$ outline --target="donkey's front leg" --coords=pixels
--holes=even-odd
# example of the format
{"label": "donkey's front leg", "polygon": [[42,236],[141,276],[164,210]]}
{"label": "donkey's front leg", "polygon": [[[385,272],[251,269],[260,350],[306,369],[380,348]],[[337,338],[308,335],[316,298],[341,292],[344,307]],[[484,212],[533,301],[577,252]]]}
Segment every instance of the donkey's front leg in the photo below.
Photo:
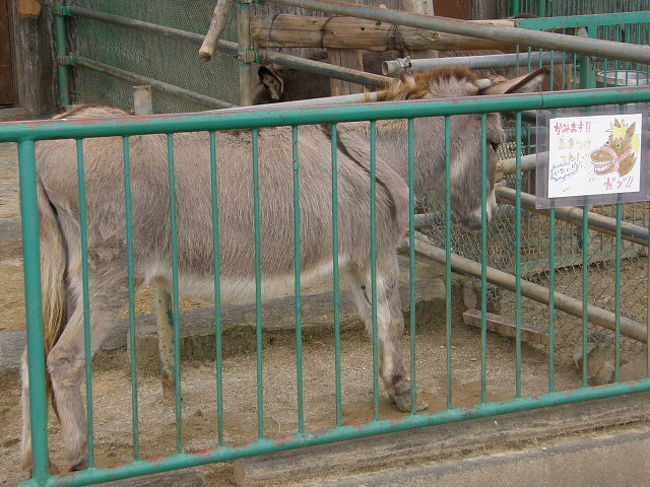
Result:
{"label": "donkey's front leg", "polygon": [[[399,410],[405,412],[412,412],[411,382],[406,375],[400,341],[403,333],[404,322],[396,279],[386,286],[385,301],[378,303],[379,356],[381,377],[388,395]],[[417,412],[426,409],[429,405],[419,400],[416,407]]]}

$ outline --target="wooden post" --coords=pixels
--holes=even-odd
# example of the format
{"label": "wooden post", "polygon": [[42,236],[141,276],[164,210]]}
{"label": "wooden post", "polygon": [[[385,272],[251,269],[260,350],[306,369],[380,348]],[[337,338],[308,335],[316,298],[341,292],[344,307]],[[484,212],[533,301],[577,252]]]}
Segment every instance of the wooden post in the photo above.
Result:
{"label": "wooden post", "polygon": [[[432,16],[434,15],[434,7],[433,0],[401,0],[401,9],[405,11]],[[434,50],[424,50],[422,51],[415,51],[408,53],[411,58],[416,59],[421,59],[438,58],[438,52]]]}
{"label": "wooden post", "polygon": [[[157,319],[158,345],[163,398],[166,403],[172,404],[175,397],[174,365],[175,365],[173,340],[174,336],[174,330],[171,297],[164,286],[157,280],[153,280],[154,305]],[[151,91],[151,86],[147,85],[133,86],[134,111],[136,115],[148,115],[153,113]]]}
{"label": "wooden post", "polygon": [[[360,50],[352,50],[328,49],[328,62],[333,65],[355,69],[360,71],[364,71],[362,53]],[[331,96],[345,95],[363,92],[363,86],[357,84],[344,81],[333,78],[330,78],[330,86]],[[322,36],[326,35],[324,31],[327,21],[323,27]],[[353,0],[353,3],[359,3],[359,0]]]}
{"label": "wooden post", "polygon": [[239,66],[239,79],[240,105],[247,106],[252,104],[252,68],[251,64],[255,59],[255,54],[252,48],[251,38],[250,11],[250,4],[251,0],[240,0],[240,4],[237,17],[238,24]]}
{"label": "wooden post", "polygon": [[220,37],[227,24],[229,12],[232,4],[232,0],[221,0],[215,7],[210,26],[199,51],[199,56],[205,61],[210,61],[213,55]]}

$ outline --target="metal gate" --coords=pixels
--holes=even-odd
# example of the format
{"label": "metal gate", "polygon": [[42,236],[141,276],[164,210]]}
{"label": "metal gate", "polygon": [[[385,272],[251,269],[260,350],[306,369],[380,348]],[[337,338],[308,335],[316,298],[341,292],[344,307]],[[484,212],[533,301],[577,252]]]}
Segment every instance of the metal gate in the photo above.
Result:
{"label": "metal gate", "polygon": [[[32,435],[35,464],[33,478],[22,485],[85,485],[220,461],[468,419],[650,390],[649,373],[630,381],[621,381],[621,361],[616,359],[614,383],[599,388],[588,386],[589,323],[603,324],[602,315],[590,303],[589,249],[593,224],[588,211],[582,212],[581,231],[581,300],[568,300],[555,289],[556,218],[563,216],[558,208],[549,211],[548,239],[542,239],[540,245],[548,246],[550,266],[543,272],[548,276],[550,292],[526,280],[521,260],[526,228],[522,223],[524,177],[521,168],[521,155],[525,140],[521,127],[522,113],[526,111],[650,102],[650,91],[641,87],[609,87],[597,90],[446,100],[432,100],[305,109],[269,108],[181,115],[164,115],[106,120],[78,121],[64,120],[6,124],[0,127],[0,142],[18,143],[23,234]],[[138,395],[134,387],[132,397],[133,462],[116,468],[97,467],[93,455],[93,423],[92,364],[86,359],[90,468],[72,475],[53,478],[49,473],[45,363],[43,351],[39,231],[36,183],[35,145],[39,140],[72,139],[78,143],[79,201],[85,201],[83,139],[95,137],[122,137],[125,145],[124,161],[128,161],[129,137],[141,134],[163,134],[167,135],[170,187],[174,185],[173,153],[175,132],[206,132],[214,142],[216,133],[232,129],[250,131],[253,148],[260,129],[278,126],[290,126],[295,135],[299,126],[311,124],[332,124],[334,134],[339,124],[358,121],[373,122],[389,119],[406,119],[410,122],[421,117],[439,116],[448,121],[457,114],[483,114],[501,111],[514,112],[516,123],[514,129],[515,161],[513,209],[515,222],[514,271],[511,277],[490,267],[488,228],[484,224],[480,233],[480,250],[477,263],[467,263],[453,256],[450,195],[447,199],[443,252],[417,236],[415,217],[410,218],[409,233],[411,381],[428,373],[418,368],[415,350],[419,340],[416,326],[414,269],[416,252],[445,263],[446,287],[445,343],[435,344],[446,357],[446,407],[429,413],[414,411],[397,420],[384,419],[380,402],[377,331],[373,331],[373,419],[361,425],[345,423],[341,412],[343,396],[340,386],[342,340],[338,307],[333,308],[335,388],[332,392],[336,415],[332,427],[324,432],[309,429],[303,398],[301,305],[299,251],[296,255],[296,292],[294,299],[296,322],[297,401],[293,408],[298,419],[295,434],[276,440],[267,435],[264,423],[265,393],[261,376],[264,363],[264,321],[259,293],[256,305],[256,334],[257,387],[255,392],[257,439],[248,445],[230,444],[224,440],[224,392],[218,371],[216,375],[217,447],[192,454],[184,446],[179,350],[179,297],[177,287],[173,293],[175,333],[175,400],[176,452],[163,458],[149,459],[140,455]],[[458,407],[454,399],[454,338],[456,330],[452,318],[452,272],[470,273],[479,277],[481,345],[477,359],[480,394],[474,405]],[[515,356],[514,387],[508,400],[490,401],[491,378],[488,357],[488,296],[492,283],[507,291],[514,302],[515,323],[514,350]],[[524,334],[521,311],[524,300],[547,299],[549,342],[544,351],[548,366],[548,386],[544,394],[524,394],[522,365]],[[580,387],[562,391],[555,383],[557,312],[577,313],[582,323],[583,377]],[[622,205],[615,205],[612,281],[615,285],[612,327],[619,358],[623,334],[647,344],[649,317],[636,321],[625,318],[620,307],[621,297],[624,226]],[[217,347],[217,371],[223,366],[219,306],[214,317]],[[134,333],[134,282],[130,282],[129,308],[132,337]],[[124,169],[126,208],[130,208],[130,171],[127,164]],[[336,146],[332,144],[332,193],[336,195]],[[648,270],[648,255],[636,255],[633,264]],[[210,155],[214,174],[220,160],[217,146]],[[338,302],[339,286],[336,264],[334,268],[334,303]],[[647,228],[640,239],[635,240],[636,245],[648,246]],[[131,357],[133,382],[137,382],[137,359]],[[261,287],[260,263],[256,261],[256,285]],[[301,161],[295,159],[294,177],[299,180]],[[213,205],[218,199],[218,183],[213,179]],[[260,234],[260,214],[255,215],[255,233]],[[213,238],[218,242],[218,227],[212,226]],[[415,136],[411,127],[408,138],[410,148]],[[300,141],[295,137],[292,149],[296,154]],[[132,249],[128,255],[129,267],[134,266]],[[376,185],[376,174],[371,171],[370,182]],[[294,192],[294,201],[300,201],[299,192]],[[173,191],[169,206],[175,208]],[[337,239],[336,233],[322,237]],[[83,283],[88,293],[87,274]],[[373,315],[378,312],[373,298]],[[411,195],[411,215],[415,203]],[[484,170],[483,191],[487,184]],[[173,229],[172,240],[179,238]],[[483,146],[488,143],[483,132]],[[445,177],[450,178],[448,165]]]}

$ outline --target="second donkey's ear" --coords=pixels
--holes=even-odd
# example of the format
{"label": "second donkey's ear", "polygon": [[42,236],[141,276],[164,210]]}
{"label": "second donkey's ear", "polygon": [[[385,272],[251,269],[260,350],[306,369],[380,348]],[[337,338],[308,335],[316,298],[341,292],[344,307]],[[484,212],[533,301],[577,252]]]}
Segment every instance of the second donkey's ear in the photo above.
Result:
{"label": "second donkey's ear", "polygon": [[282,79],[273,71],[264,66],[259,67],[258,74],[260,81],[264,86],[268,93],[270,98],[274,101],[280,101],[282,97],[284,89],[284,84]]}

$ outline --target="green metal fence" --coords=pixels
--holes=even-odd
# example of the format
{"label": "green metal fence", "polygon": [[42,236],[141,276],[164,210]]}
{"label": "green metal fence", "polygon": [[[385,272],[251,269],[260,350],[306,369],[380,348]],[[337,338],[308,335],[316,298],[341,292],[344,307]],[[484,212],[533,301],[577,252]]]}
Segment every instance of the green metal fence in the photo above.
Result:
{"label": "green metal fence", "polygon": [[[363,425],[345,424],[339,412],[332,428],[324,432],[310,430],[306,424],[300,373],[297,378],[298,402],[294,407],[299,420],[296,433],[288,438],[271,439],[264,429],[264,391],[260,372],[264,361],[263,326],[259,289],[261,276],[258,262],[256,271],[258,288],[256,313],[257,333],[256,359],[258,364],[257,399],[257,440],[247,445],[226,444],[223,439],[224,392],[218,383],[215,401],[220,420],[218,447],[198,453],[190,453],[184,449],[180,389],[178,286],[174,286],[176,369],[176,452],[164,458],[144,459],[139,452],[138,393],[133,389],[133,462],[114,468],[97,467],[91,456],[89,469],[67,476],[49,477],[45,387],[45,359],[43,349],[39,255],[39,231],[36,191],[35,145],[39,140],[67,138],[77,140],[77,148],[82,149],[81,141],[89,137],[120,136],[124,140],[126,196],[129,208],[129,137],[138,134],[164,133],[168,134],[170,183],[174,186],[173,133],[181,131],[206,131],[214,145],[216,131],[232,129],[249,129],[254,143],[258,129],[274,126],[294,126],[294,155],[298,144],[295,127],[303,124],[332,123],[336,134],[336,124],[353,121],[374,121],[393,118],[415,119],[426,116],[450,117],[456,114],[530,110],[650,102],[650,92],[642,88],[606,89],[545,95],[538,94],[480,98],[392,103],[373,105],[371,109],[366,105],[336,106],[320,109],[298,110],[277,109],[247,112],[152,116],[143,118],[99,121],[49,121],[4,124],[0,129],[0,142],[18,142],[23,233],[30,391],[33,450],[36,464],[32,479],[22,485],[83,485],[294,448],[497,414],[649,390],[650,382],[645,374],[637,380],[621,382],[618,363],[615,383],[594,389],[585,382],[575,390],[559,390],[555,383],[555,341],[556,309],[563,309],[559,298],[554,302],[554,265],[549,267],[550,285],[549,325],[551,341],[546,351],[548,357],[549,385],[545,394],[526,395],[522,389],[522,338],[521,321],[517,320],[516,349],[516,383],[510,399],[496,402],[489,400],[490,381],[487,341],[487,296],[489,283],[498,281],[488,266],[488,228],[484,225],[480,235],[482,244],[479,268],[482,316],[480,362],[481,395],[471,407],[458,407],[454,401],[454,335],[457,324],[452,323],[451,309],[453,296],[451,284],[452,271],[461,269],[451,259],[451,219],[448,211],[446,221],[447,330],[445,344],[439,344],[447,357],[447,407],[437,411],[408,414],[398,420],[384,420],[380,410],[377,366],[373,368],[374,419]],[[616,213],[617,252],[614,279],[617,284],[616,300],[620,303],[621,255],[620,250],[622,215],[620,204]],[[87,360],[89,439],[91,455],[93,451],[93,405],[91,365]],[[301,362],[300,268],[296,267],[297,362]],[[588,261],[584,251],[582,320],[586,323],[593,317],[586,307],[589,290]],[[513,289],[518,310],[525,295],[530,295],[529,287],[516,267]],[[426,248],[427,244],[416,239],[414,221],[410,220],[410,269],[414,269],[415,250]],[[340,384],[340,354],[341,332],[335,315],[337,380]],[[522,176],[517,170],[515,210],[520,223]],[[80,200],[84,202],[83,153],[78,152]],[[622,334],[620,306],[616,306],[615,334],[618,339]],[[131,279],[129,305],[132,333],[134,325],[133,292],[134,284]],[[418,370],[412,348],[412,378],[427,375],[427,370]],[[515,255],[520,257],[522,228],[518,222]],[[589,241],[588,220],[586,211],[582,226],[582,239]],[[411,313],[411,342],[414,347],[418,338],[414,327],[415,313]],[[555,225],[549,226],[551,261],[553,260]],[[213,169],[220,163],[217,149],[213,144],[211,162]],[[260,219],[257,213],[255,220],[258,248],[262,244],[259,233]],[[221,316],[214,316],[219,344]],[[340,412],[341,390],[337,389],[334,395]],[[412,276],[410,290],[412,311],[415,291]],[[644,342],[648,337],[645,325],[638,338]],[[218,245],[218,229],[214,226],[215,251]],[[522,146],[521,132],[517,130],[517,148]],[[299,178],[300,161],[296,160],[295,178]],[[412,147],[414,133],[410,122],[409,139]],[[374,333],[373,354],[377,357],[377,341]],[[132,372],[135,385],[137,379],[135,358]],[[216,203],[218,187],[215,183],[212,195]],[[129,250],[129,266],[133,266],[133,253]],[[336,172],[335,150],[331,159]],[[295,205],[297,222],[301,208]],[[217,360],[219,368],[223,362],[218,352]],[[338,296],[338,278],[333,291]],[[550,211],[551,222],[555,217],[555,210]],[[590,359],[585,355],[584,370]],[[483,189],[487,184],[484,170]],[[638,261],[647,265],[647,258]],[[411,164],[414,156],[410,150]]]}

